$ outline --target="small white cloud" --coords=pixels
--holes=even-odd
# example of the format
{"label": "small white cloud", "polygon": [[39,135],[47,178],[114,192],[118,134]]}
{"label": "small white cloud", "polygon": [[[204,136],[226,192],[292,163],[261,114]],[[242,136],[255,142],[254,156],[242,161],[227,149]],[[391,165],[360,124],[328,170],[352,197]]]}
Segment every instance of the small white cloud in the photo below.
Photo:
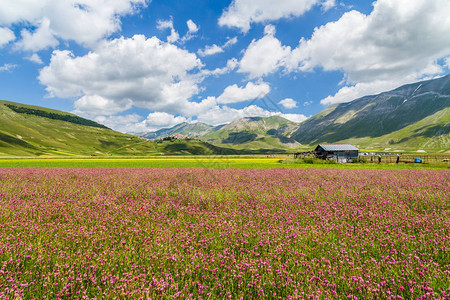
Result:
{"label": "small white cloud", "polygon": [[39,64],[43,64],[43,62],[41,58],[40,58],[38,54],[34,53],[34,54],[28,57],[26,57],[26,59],[32,62]]}
{"label": "small white cloud", "polygon": [[194,33],[198,32],[199,28],[191,19],[187,21],[187,24],[189,32],[193,34]]}
{"label": "small white cloud", "polygon": [[202,57],[224,52],[224,49],[228,48],[237,43],[237,37],[235,37],[230,39],[227,42],[221,46],[216,45],[216,44],[210,45],[204,46],[206,47],[202,50],[203,49],[199,49],[197,53]]}
{"label": "small white cloud", "polygon": [[217,68],[214,70],[203,70],[202,73],[203,76],[216,76],[226,74],[234,70],[235,70],[239,63],[236,58],[232,58],[227,61],[227,65],[225,67],[221,68]]}
{"label": "small white cloud", "polygon": [[179,40],[180,37],[178,33],[174,28],[172,19],[168,20],[158,20],[157,23],[157,29],[162,30],[170,29],[170,34],[171,35],[167,36],[167,40],[169,43],[173,43]]}
{"label": "small white cloud", "polygon": [[324,0],[321,5],[323,10],[323,11],[327,11],[332,8],[336,6],[336,0]]}
{"label": "small white cloud", "polygon": [[13,31],[8,28],[0,27],[0,47],[1,47],[9,43],[10,42],[15,40],[15,35]]}
{"label": "small white cloud", "polygon": [[158,20],[157,23],[157,29],[162,30],[175,28],[173,26],[173,20],[171,19],[169,20]]}
{"label": "small white cloud", "polygon": [[221,95],[217,99],[217,103],[223,104],[227,103],[235,103],[242,102],[250,100],[262,98],[267,95],[270,91],[270,87],[268,83],[263,82],[259,84],[255,84],[249,81],[245,87],[239,87],[235,84],[227,87]]}
{"label": "small white cloud", "polygon": [[187,23],[188,28],[188,32],[182,37],[181,42],[183,43],[195,37],[195,33],[198,32],[199,28],[192,20],[188,20]]}
{"label": "small white cloud", "polygon": [[201,57],[213,55],[215,54],[224,52],[224,50],[219,46],[215,44],[214,44],[209,46],[207,46],[202,50],[203,49],[199,49],[197,53],[201,56],[203,56]]}
{"label": "small white cloud", "polygon": [[180,38],[178,33],[173,29],[172,28],[171,33],[167,38],[167,40],[169,43],[173,43],[179,40],[179,38]]}
{"label": "small white cloud", "polygon": [[311,101],[305,101],[303,104],[303,106],[309,106],[313,103],[312,99]]}
{"label": "small white cloud", "polygon": [[293,122],[300,123],[310,118],[302,114],[282,114],[279,116],[281,116]]}
{"label": "small white cloud", "polygon": [[9,72],[16,68],[18,66],[15,64],[5,64],[2,66],[0,66],[0,72]]}
{"label": "small white cloud", "polygon": [[237,37],[235,37],[228,39],[228,41],[221,47],[226,48],[230,47],[235,44],[236,44],[238,40]]}
{"label": "small white cloud", "polygon": [[297,106],[297,102],[291,98],[287,98],[285,99],[280,101],[279,104],[281,104],[284,108],[289,109],[296,108]]}
{"label": "small white cloud", "polygon": [[266,25],[264,29],[264,34],[267,35],[273,35],[271,36],[275,35],[276,31],[276,29],[274,25]]}

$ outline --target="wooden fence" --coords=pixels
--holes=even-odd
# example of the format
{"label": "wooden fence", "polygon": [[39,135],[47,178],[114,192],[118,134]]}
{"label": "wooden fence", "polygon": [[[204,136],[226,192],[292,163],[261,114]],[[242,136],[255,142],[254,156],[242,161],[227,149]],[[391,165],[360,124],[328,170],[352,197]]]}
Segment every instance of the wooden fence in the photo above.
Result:
{"label": "wooden fence", "polygon": [[[420,158],[422,163],[441,162],[450,162],[450,154],[422,154],[407,153],[399,155],[399,163],[414,163],[416,158]],[[393,155],[389,154],[381,154],[381,163],[396,163],[397,157],[396,153]],[[374,155],[360,155],[359,158],[368,162],[378,163],[378,154]]]}

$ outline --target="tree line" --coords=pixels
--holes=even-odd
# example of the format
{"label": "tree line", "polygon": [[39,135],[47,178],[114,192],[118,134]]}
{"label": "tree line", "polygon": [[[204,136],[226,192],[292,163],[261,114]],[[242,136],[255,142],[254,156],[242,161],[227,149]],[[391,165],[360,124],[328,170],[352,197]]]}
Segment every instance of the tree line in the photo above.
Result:
{"label": "tree line", "polygon": [[86,126],[102,128],[109,129],[109,128],[103,125],[87,119],[76,116],[70,115],[65,115],[54,113],[49,112],[37,109],[34,109],[25,107],[21,107],[9,104],[4,104],[9,108],[15,112],[19,113],[28,114],[55,120],[60,120],[72,123]]}

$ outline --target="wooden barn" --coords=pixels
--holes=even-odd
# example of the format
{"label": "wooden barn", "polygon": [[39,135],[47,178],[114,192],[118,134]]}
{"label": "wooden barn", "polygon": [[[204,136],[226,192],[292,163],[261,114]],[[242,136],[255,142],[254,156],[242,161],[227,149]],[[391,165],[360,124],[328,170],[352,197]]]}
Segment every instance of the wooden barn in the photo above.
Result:
{"label": "wooden barn", "polygon": [[319,144],[314,151],[316,157],[324,159],[331,159],[337,162],[342,163],[346,163],[351,162],[355,159],[358,159],[359,149],[352,145],[346,144],[333,144],[327,145],[323,144]]}

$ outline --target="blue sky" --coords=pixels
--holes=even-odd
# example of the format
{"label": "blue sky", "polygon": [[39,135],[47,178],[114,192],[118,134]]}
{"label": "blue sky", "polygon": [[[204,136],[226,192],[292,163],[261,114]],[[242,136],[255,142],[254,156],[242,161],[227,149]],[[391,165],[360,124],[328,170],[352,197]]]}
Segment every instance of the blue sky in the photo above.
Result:
{"label": "blue sky", "polygon": [[446,0],[387,0],[365,1],[313,0],[235,0],[231,1],[183,0],[3,0],[0,4],[0,99],[48,107],[76,113],[123,132],[144,132],[172,126],[184,121],[223,124],[240,117],[281,115],[297,123],[333,104],[347,102],[362,96],[386,91],[406,83],[450,74],[450,2]]}

